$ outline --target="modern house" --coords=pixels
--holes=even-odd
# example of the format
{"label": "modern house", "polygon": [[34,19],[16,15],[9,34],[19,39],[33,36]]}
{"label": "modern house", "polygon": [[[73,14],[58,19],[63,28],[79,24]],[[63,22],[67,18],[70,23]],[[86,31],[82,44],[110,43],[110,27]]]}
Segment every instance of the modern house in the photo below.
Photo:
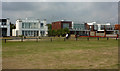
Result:
{"label": "modern house", "polygon": [[52,30],[56,30],[61,29],[68,28],[68,29],[72,28],[72,24],[73,22],[72,21],[62,20],[60,21],[52,22]]}
{"label": "modern house", "polygon": [[62,20],[60,21],[52,22],[52,30],[56,30],[61,29],[68,28],[70,32],[70,34],[79,35],[85,36],[89,35],[89,30],[87,30],[85,29],[85,25],[84,24],[74,23],[72,22],[74,21]]}
{"label": "modern house", "polygon": [[46,20],[41,21],[38,19],[26,19],[28,18],[21,20],[23,19],[20,19],[16,20],[16,29],[11,30],[13,31],[12,36],[21,36],[19,35],[28,36],[47,36],[48,32],[48,27],[46,25]]}
{"label": "modern house", "polygon": [[86,30],[85,25],[86,24],[74,23],[72,25],[72,29],[70,29],[70,33],[73,34],[83,36],[88,36],[89,34],[89,30]]}
{"label": "modern house", "polygon": [[0,19],[0,36],[7,37],[5,36],[10,36],[10,19],[8,18],[6,19]]}
{"label": "modern house", "polygon": [[93,23],[85,23],[86,25],[86,29],[89,30],[90,30],[90,36],[105,36],[103,37],[112,36],[117,36],[118,33],[119,35],[119,31],[115,29],[115,25],[111,25],[110,23],[102,24],[98,24],[95,22],[91,22]]}
{"label": "modern house", "polygon": [[87,23],[82,23],[84,24],[78,23],[74,23],[71,21],[62,20],[60,21],[52,22],[52,30],[56,30],[60,29],[67,28],[70,30],[70,34],[73,34],[78,36],[82,36],[97,37],[118,37],[119,33],[119,29],[120,31],[119,26],[120,25],[112,25],[109,23],[101,24],[95,23],[97,22]]}

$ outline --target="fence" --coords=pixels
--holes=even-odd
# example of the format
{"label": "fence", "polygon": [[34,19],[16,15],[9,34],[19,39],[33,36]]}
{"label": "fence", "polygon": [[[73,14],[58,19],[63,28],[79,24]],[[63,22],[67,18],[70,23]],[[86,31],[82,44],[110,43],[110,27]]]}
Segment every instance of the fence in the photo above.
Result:
{"label": "fence", "polygon": [[67,39],[64,37],[34,37],[30,38],[32,37],[27,38],[21,37],[13,37],[11,38],[6,38],[0,39],[5,43],[14,41],[18,42],[16,41],[20,42],[33,41],[37,42],[44,41],[52,42],[55,41],[63,41],[63,42],[67,41],[65,42],[70,41],[84,41],[82,40],[89,41],[93,41],[106,40],[112,40],[110,39],[118,40],[117,36],[116,38],[114,37],[78,37],[74,38],[76,37],[71,37],[68,39]]}

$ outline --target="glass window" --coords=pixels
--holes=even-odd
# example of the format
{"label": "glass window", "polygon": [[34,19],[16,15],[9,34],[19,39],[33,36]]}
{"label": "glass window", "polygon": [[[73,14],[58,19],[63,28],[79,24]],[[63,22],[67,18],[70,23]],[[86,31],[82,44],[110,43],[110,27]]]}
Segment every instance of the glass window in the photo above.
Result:
{"label": "glass window", "polygon": [[69,28],[69,24],[63,24],[63,30],[65,28]]}
{"label": "glass window", "polygon": [[46,31],[40,31],[41,36],[44,36],[45,32]]}
{"label": "glass window", "polygon": [[26,28],[29,28],[29,23],[26,23]]}
{"label": "glass window", "polygon": [[30,28],[30,23],[28,23],[29,27],[27,28]]}
{"label": "glass window", "polygon": [[25,36],[27,36],[27,31],[25,31]]}
{"label": "glass window", "polygon": [[41,22],[40,27],[43,27],[43,23],[42,24]]}
{"label": "glass window", "polygon": [[6,25],[6,22],[2,22],[2,25]]}
{"label": "glass window", "polygon": [[35,22],[34,24],[34,28],[37,28],[37,24]]}
{"label": "glass window", "polygon": [[33,31],[31,31],[31,35],[33,36]]}
{"label": "glass window", "polygon": [[31,23],[31,28],[34,28],[34,23]]}
{"label": "glass window", "polygon": [[24,36],[24,31],[22,31],[22,35]]}
{"label": "glass window", "polygon": [[22,28],[24,28],[24,23],[22,23]]}
{"label": "glass window", "polygon": [[96,25],[94,25],[94,30],[97,30],[98,28],[98,26]]}
{"label": "glass window", "polygon": [[101,30],[104,30],[105,26],[104,28],[104,25],[101,25]]}
{"label": "glass window", "polygon": [[28,35],[30,36],[30,31],[28,31]]}

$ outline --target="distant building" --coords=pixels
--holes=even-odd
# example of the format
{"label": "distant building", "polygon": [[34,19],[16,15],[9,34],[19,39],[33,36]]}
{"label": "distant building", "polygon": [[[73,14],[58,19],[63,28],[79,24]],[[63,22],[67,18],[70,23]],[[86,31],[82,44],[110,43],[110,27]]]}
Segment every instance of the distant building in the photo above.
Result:
{"label": "distant building", "polygon": [[86,24],[74,23],[72,25],[72,29],[70,29],[70,33],[73,34],[83,36],[89,36],[89,30],[86,30],[85,25]]}
{"label": "distant building", "polygon": [[115,24],[115,30],[119,30],[120,33],[120,24]]}
{"label": "distant building", "polygon": [[8,18],[6,19],[0,19],[0,36],[7,37],[5,36],[10,36],[10,19]]}
{"label": "distant building", "polygon": [[73,34],[79,36],[89,36],[98,37],[96,36],[100,37],[99,36],[103,37],[114,36],[118,36],[119,32],[119,28],[118,25],[114,26],[116,25],[112,25],[109,23],[103,24],[99,24],[95,22],[89,23],[83,23],[85,24],[78,23],[74,23],[71,21],[67,21],[64,20],[60,21],[52,22],[52,30],[56,30],[61,29],[68,28],[70,32],[70,34]]}
{"label": "distant building", "polygon": [[68,29],[72,28],[72,23],[74,22],[70,21],[62,20],[60,21],[52,22],[52,30],[56,30],[61,29],[68,28]]}
{"label": "distant building", "polygon": [[112,36],[120,33],[119,32],[119,31],[115,29],[115,25],[111,25],[110,23],[102,24],[98,24],[95,22],[91,22],[93,23],[85,23],[87,31],[88,30],[90,30],[90,36],[106,36],[104,37],[112,35]]}
{"label": "distant building", "polygon": [[86,24],[74,23],[72,21],[62,20],[60,21],[52,22],[52,30],[56,30],[61,29],[68,28],[70,32],[70,34],[79,35],[84,36],[88,36],[89,34],[89,30],[86,30],[85,25]]}
{"label": "distant building", "polygon": [[18,19],[16,22],[16,29],[11,30],[13,31],[12,36],[17,36],[21,35],[26,36],[47,36],[48,32],[48,27],[46,25],[46,20],[42,21],[41,21],[38,19],[23,19],[25,20]]}

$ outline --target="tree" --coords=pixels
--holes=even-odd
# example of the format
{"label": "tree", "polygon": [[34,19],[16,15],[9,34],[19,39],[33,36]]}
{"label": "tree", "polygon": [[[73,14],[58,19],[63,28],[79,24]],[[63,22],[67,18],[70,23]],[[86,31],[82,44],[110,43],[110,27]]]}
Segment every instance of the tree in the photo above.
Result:
{"label": "tree", "polygon": [[66,33],[65,33],[64,29],[61,29],[61,36],[64,37]]}
{"label": "tree", "polygon": [[51,24],[47,24],[48,28],[48,36],[52,36],[52,25]]}
{"label": "tree", "polygon": [[57,36],[60,37],[61,33],[61,32],[60,28],[58,31],[57,29]]}
{"label": "tree", "polygon": [[48,28],[48,30],[51,30],[52,29],[52,25],[51,24],[47,24]]}
{"label": "tree", "polygon": [[65,34],[70,33],[69,29],[67,28],[64,29]]}
{"label": "tree", "polygon": [[52,30],[50,28],[48,31],[48,36],[52,36]]}
{"label": "tree", "polygon": [[15,25],[10,22],[10,36],[12,36],[12,29],[15,29],[16,28]]}
{"label": "tree", "polygon": [[56,30],[52,30],[52,36],[56,36]]}

